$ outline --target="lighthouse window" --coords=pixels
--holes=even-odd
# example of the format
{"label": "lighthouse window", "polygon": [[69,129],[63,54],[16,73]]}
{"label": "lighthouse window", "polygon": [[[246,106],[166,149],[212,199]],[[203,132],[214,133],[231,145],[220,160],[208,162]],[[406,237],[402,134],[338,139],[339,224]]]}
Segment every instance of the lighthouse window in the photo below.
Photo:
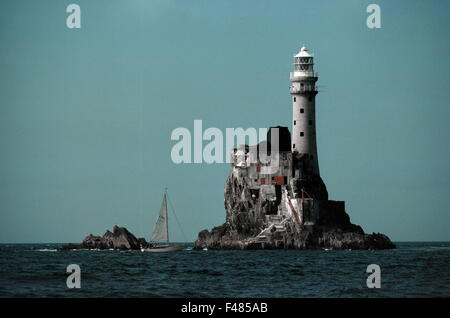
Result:
{"label": "lighthouse window", "polygon": [[294,125],[296,125],[296,120],[294,120]]}
{"label": "lighthouse window", "polygon": [[304,113],[304,109],[302,107],[300,110],[300,113]]}
{"label": "lighthouse window", "polygon": [[313,121],[312,123],[312,120],[309,120],[309,125],[312,125]]}
{"label": "lighthouse window", "polygon": [[304,136],[304,132],[300,132],[300,136],[304,137],[302,136]]}
{"label": "lighthouse window", "polygon": [[296,97],[295,96],[293,100],[294,100],[295,103],[296,101]]}
{"label": "lighthouse window", "polygon": [[293,148],[295,148],[295,144],[293,144]]}

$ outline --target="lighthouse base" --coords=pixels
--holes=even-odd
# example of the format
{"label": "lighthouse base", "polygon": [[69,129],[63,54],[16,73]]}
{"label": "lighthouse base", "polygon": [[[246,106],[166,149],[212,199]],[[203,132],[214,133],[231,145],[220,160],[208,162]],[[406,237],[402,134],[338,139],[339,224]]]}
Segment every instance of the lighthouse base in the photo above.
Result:
{"label": "lighthouse base", "polygon": [[334,201],[325,199],[299,198],[291,196],[290,185],[262,185],[258,187],[248,181],[246,177],[238,176],[234,173],[230,173],[225,186],[225,198],[226,222],[222,225],[214,228],[210,231],[204,230],[199,233],[194,248],[199,249],[338,249],[390,249],[396,247],[387,236],[382,234],[366,234],[360,226],[351,223],[349,215],[345,212],[345,201]]}

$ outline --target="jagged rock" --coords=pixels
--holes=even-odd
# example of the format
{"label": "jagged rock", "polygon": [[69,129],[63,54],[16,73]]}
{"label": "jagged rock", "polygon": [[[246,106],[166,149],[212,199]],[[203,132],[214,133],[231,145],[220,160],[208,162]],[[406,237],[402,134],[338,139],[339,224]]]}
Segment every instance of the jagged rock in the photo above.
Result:
{"label": "jagged rock", "polygon": [[103,236],[96,236],[91,234],[85,237],[85,238],[81,244],[69,244],[62,247],[63,250],[78,249],[107,249],[130,250],[137,250],[141,248],[147,248],[151,245],[142,238],[137,238],[124,227],[122,227],[115,225],[112,232],[107,230]]}
{"label": "jagged rock", "polygon": [[[378,233],[366,234],[361,227],[350,222],[350,218],[345,211],[344,201],[329,201],[325,186],[319,177],[310,179],[307,189],[312,193],[316,193],[317,202],[320,206],[320,216],[313,225],[298,224],[293,218],[285,220],[279,232],[275,227],[257,239],[258,235],[264,229],[268,227],[267,216],[277,215],[282,199],[270,200],[264,199],[254,187],[249,185],[249,178],[236,176],[231,172],[226,181],[224,194],[225,198],[224,203],[226,211],[226,221],[223,225],[215,227],[210,231],[204,230],[200,232],[193,249],[333,249],[385,249],[396,248],[387,236]],[[289,188],[287,184],[284,188]]]}

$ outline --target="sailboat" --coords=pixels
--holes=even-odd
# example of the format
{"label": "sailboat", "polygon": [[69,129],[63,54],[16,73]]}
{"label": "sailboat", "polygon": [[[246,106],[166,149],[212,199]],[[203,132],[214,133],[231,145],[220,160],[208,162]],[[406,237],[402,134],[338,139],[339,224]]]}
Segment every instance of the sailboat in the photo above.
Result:
{"label": "sailboat", "polygon": [[186,247],[178,245],[169,245],[168,215],[167,202],[167,189],[166,187],[164,194],[159,214],[150,242],[153,246],[149,248],[144,248],[140,251],[147,252],[170,252],[182,250]]}

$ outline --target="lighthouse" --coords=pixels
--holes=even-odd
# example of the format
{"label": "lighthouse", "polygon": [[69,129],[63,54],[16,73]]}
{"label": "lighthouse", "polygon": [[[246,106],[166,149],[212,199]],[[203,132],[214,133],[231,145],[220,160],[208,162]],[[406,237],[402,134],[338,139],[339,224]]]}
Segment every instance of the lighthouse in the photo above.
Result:
{"label": "lighthouse", "polygon": [[316,136],[315,107],[315,97],[317,93],[316,84],[319,76],[314,71],[314,57],[306,47],[302,47],[299,53],[294,56],[293,70],[290,74],[290,79],[291,83],[290,92],[292,96],[293,114],[291,146],[291,151],[298,154],[306,164],[305,165],[306,173],[311,174],[319,175],[319,171],[317,151]]}

